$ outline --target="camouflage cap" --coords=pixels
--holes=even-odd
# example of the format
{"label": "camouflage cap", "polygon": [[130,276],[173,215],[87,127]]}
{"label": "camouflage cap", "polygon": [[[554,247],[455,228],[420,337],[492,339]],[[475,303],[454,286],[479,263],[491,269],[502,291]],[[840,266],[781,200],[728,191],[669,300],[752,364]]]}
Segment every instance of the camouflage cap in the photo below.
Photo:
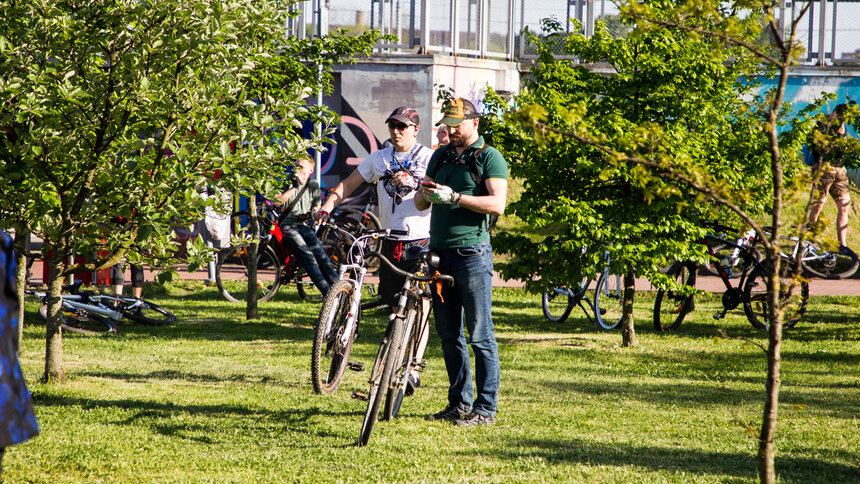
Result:
{"label": "camouflage cap", "polygon": [[464,98],[457,98],[450,101],[444,105],[443,110],[444,117],[435,125],[444,124],[448,126],[456,126],[463,122],[466,119],[473,119],[481,117],[472,103]]}

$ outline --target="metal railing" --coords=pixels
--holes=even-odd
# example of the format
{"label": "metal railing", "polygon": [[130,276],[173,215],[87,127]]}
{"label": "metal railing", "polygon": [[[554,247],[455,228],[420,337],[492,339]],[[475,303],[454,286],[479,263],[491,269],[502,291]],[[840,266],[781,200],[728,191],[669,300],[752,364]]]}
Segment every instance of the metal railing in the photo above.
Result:
{"label": "metal railing", "polygon": [[[618,9],[612,0],[307,0],[291,6],[301,12],[300,16],[290,21],[287,27],[292,34],[302,37],[341,28],[359,34],[368,29],[375,29],[395,37],[395,41],[378,44],[377,53],[385,54],[431,53],[514,60],[535,58],[536,50],[521,33],[526,29],[539,36],[544,35],[540,19],[553,18],[569,32],[579,27],[570,20],[576,19],[586,35],[592,35],[596,21],[602,20],[613,36],[624,37],[631,29],[618,20]],[[801,21],[797,39],[806,49],[805,63],[812,65],[835,65],[860,64],[860,0],[817,0]],[[798,16],[803,2],[786,1],[777,11],[784,26],[788,20]]]}

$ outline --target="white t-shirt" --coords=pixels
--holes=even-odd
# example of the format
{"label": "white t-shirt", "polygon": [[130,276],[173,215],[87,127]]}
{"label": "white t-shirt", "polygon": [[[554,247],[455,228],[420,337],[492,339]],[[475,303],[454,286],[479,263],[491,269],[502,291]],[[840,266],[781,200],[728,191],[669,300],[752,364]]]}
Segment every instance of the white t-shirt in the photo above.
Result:
{"label": "white t-shirt", "polygon": [[357,168],[361,176],[369,183],[376,183],[379,203],[378,209],[382,227],[408,231],[409,235],[397,237],[402,240],[415,240],[429,238],[430,216],[431,210],[418,211],[413,202],[416,190],[410,188],[402,187],[398,190],[392,182],[389,176],[403,169],[409,172],[416,180],[416,186],[424,176],[433,150],[416,143],[412,150],[401,153],[395,152],[393,146],[377,150],[361,162]]}

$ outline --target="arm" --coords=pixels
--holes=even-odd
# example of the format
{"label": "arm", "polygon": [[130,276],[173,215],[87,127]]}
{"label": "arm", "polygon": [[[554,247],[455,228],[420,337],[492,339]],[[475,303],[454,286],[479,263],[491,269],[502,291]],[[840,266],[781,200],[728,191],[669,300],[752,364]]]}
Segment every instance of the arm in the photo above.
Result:
{"label": "arm", "polygon": [[[421,186],[413,198],[414,204],[419,211],[423,211],[431,207],[431,203],[424,198],[424,188],[425,187]],[[424,180],[432,182],[432,179],[426,178],[425,176]]]}
{"label": "arm", "polygon": [[335,187],[321,207],[321,211],[330,212],[341,202],[347,197],[360,185],[366,181],[359,172],[356,168],[349,176]]}
{"label": "arm", "polygon": [[491,178],[485,181],[485,185],[489,195],[478,196],[466,195],[460,195],[459,206],[478,213],[489,214],[502,215],[506,207],[507,179]]}

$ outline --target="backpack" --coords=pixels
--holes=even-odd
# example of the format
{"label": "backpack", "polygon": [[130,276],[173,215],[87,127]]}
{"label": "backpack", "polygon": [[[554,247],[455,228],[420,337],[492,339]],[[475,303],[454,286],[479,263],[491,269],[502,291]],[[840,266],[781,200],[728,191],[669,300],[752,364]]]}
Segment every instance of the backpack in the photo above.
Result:
{"label": "backpack", "polygon": [[[475,148],[471,147],[467,149],[469,152],[465,158],[465,163],[469,170],[470,176],[475,184],[480,188],[478,189],[486,192],[486,185],[480,182],[484,181],[481,170],[478,166],[477,162],[482,152],[489,146],[486,142],[479,148]],[[427,173],[426,176],[435,180],[436,175],[443,165],[451,162],[457,159],[456,150],[450,143],[444,148],[446,152],[441,163],[436,164],[432,173]],[[499,215],[493,214],[488,214],[485,218],[487,231],[493,228],[498,221]]]}

